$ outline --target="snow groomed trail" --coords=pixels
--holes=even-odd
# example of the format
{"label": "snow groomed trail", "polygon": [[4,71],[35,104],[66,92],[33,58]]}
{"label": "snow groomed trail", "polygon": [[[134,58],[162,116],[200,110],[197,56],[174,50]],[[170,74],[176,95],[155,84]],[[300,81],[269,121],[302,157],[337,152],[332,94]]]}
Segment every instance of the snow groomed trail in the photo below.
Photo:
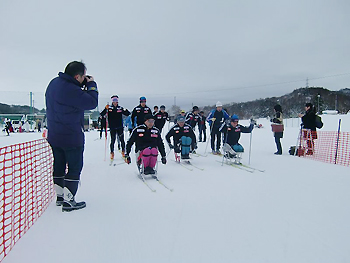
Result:
{"label": "snow groomed trail", "polygon": [[[349,168],[290,156],[288,152],[289,146],[295,145],[298,127],[287,127],[282,142],[284,152],[282,156],[273,155],[275,148],[274,139],[268,123],[263,123],[266,128],[253,130],[252,142],[251,165],[265,172],[249,172],[226,165],[221,165],[222,158],[209,154],[204,158],[205,143],[199,143],[198,156],[193,156],[191,162],[200,169],[190,166],[190,170],[174,162],[174,155],[169,153],[167,165],[158,164],[158,178],[174,191],[170,191],[153,179],[146,180],[156,192],[150,191],[138,177],[134,155],[131,164],[109,165],[109,160],[104,161],[104,139],[96,140],[98,133],[94,131],[86,133],[86,149],[81,183],[76,200],[85,200],[88,206],[79,212],[63,213],[53,202],[44,214],[18,242],[3,262],[7,263],[32,262],[39,263],[68,261],[73,262],[173,263],[184,262],[272,262],[309,263],[350,262],[350,229],[348,225],[350,218]],[[240,142],[246,150],[242,163],[248,164],[249,135],[242,135]],[[116,163],[122,160],[116,152]]]}

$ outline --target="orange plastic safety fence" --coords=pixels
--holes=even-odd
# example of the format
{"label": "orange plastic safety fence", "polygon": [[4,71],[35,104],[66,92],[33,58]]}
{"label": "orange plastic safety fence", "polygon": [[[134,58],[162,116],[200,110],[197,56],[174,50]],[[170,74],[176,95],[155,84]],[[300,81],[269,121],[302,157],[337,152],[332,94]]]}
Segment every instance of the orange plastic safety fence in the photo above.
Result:
{"label": "orange plastic safety fence", "polygon": [[7,255],[14,245],[27,231],[42,214],[52,200],[54,193],[52,178],[52,172],[53,158],[51,148],[45,139],[38,140],[12,145],[0,148],[0,262]]}
{"label": "orange plastic safety fence", "polygon": [[324,131],[318,131],[302,130],[299,136],[299,146],[298,155],[303,157],[317,160],[329,163],[337,164],[346,166],[350,166],[350,133],[348,132]]}

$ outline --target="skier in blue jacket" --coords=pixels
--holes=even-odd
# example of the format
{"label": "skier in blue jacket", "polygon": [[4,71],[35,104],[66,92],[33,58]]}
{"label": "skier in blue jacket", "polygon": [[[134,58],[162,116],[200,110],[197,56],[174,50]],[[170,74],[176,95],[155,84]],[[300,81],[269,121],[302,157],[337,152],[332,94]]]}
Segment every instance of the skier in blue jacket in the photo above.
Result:
{"label": "skier in blue jacket", "polygon": [[[64,73],[60,72],[49,84],[46,91],[46,111],[47,115],[48,141],[52,148],[54,160],[53,169],[53,180],[57,196],[56,205],[62,206],[62,211],[70,211],[80,209],[86,206],[86,202],[76,202],[75,197],[80,179],[80,174],[83,166],[84,136],[83,130],[84,122],[84,110],[91,110],[97,107],[98,103],[98,96],[97,85],[93,77],[86,75],[86,66],[81,62],[73,61],[66,66]],[[68,165],[68,171],[65,170]]]}
{"label": "skier in blue jacket", "polygon": [[[220,130],[219,129],[224,122],[225,120],[229,119],[229,115],[227,113],[222,107],[222,104],[219,100],[216,104],[216,108],[211,111],[207,117],[207,121],[209,122],[211,133],[211,145],[212,153],[215,154],[220,154],[221,134]],[[216,140],[216,150],[215,147],[215,138]]]}

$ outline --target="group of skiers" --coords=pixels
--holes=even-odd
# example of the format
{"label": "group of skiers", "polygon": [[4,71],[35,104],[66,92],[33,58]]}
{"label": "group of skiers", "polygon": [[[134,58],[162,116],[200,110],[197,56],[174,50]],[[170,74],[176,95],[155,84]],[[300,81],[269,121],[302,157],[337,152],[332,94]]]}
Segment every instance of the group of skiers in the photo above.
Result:
{"label": "group of skiers", "polygon": [[[114,160],[114,146],[117,139],[122,156],[127,163],[131,163],[130,153],[133,144],[135,144],[135,151],[137,155],[137,166],[143,165],[145,174],[155,174],[154,170],[158,154],[161,154],[162,163],[166,165],[166,156],[165,149],[162,137],[162,131],[166,122],[169,121],[169,116],[163,104],[159,109],[156,105],[153,111],[146,105],[146,97],[140,97],[140,103],[130,112],[119,105],[119,97],[113,94],[111,105],[106,105],[105,109],[100,113],[101,127],[100,139],[102,136],[102,129],[109,128],[111,137],[110,146],[110,159]],[[216,102],[216,108],[211,111],[207,117],[204,114],[197,106],[194,106],[191,111],[187,113],[183,110],[175,117],[174,126],[170,128],[165,137],[170,149],[173,149],[176,157],[180,159],[190,159],[189,154],[194,153],[197,148],[197,140],[194,131],[197,125],[200,133],[198,142],[206,142],[206,122],[209,122],[211,140],[210,138],[212,153],[215,155],[221,154],[220,148],[222,142],[229,145],[236,152],[244,152],[244,148],[238,143],[241,133],[250,133],[255,125],[252,122],[248,128],[237,123],[239,119],[237,115],[230,116],[223,108],[221,102]],[[125,144],[124,135],[124,126],[127,126],[130,133],[129,141]],[[124,116],[125,121],[123,124],[123,117]]]}
{"label": "group of skiers", "polygon": [[[47,124],[48,133],[47,140],[51,147],[53,154],[53,180],[56,193],[56,205],[62,207],[62,211],[70,211],[82,209],[87,206],[84,201],[76,202],[75,198],[80,180],[80,176],[83,166],[83,156],[85,139],[82,127],[84,116],[84,110],[91,110],[97,107],[99,95],[96,82],[93,77],[86,74],[87,70],[84,62],[72,61],[66,67],[64,71],[50,81],[45,94],[46,102]],[[102,128],[110,129],[111,140],[110,149],[111,158],[114,159],[114,143],[119,140],[122,155],[126,163],[131,164],[130,152],[134,144],[137,157],[136,162],[139,168],[140,174],[155,174],[155,167],[157,163],[157,157],[160,152],[162,164],[167,164],[165,148],[161,134],[165,124],[169,117],[165,110],[165,106],[155,107],[153,113],[146,103],[146,97],[140,97],[140,103],[131,112],[119,105],[119,99],[118,95],[113,95],[111,105],[106,105],[105,109],[101,112],[100,121]],[[167,133],[165,137],[170,149],[174,150],[177,161],[188,159],[190,152],[194,153],[197,147],[197,142],[194,130],[197,124],[199,128],[199,142],[206,142],[206,123],[209,122],[211,149],[213,154],[220,154],[221,143],[223,142],[224,153],[226,158],[234,158],[245,150],[239,143],[241,133],[251,133],[255,123],[252,119],[248,127],[240,125],[238,115],[230,116],[222,107],[222,103],[217,102],[215,107],[206,118],[196,105],[189,114],[182,110],[175,120],[175,124]],[[315,132],[315,122],[316,116],[312,109],[312,105],[306,104],[306,115],[300,115],[305,127]],[[276,118],[272,121],[282,123],[282,108],[275,108]],[[130,133],[127,143],[125,143],[123,118],[125,119]],[[277,149],[277,154],[281,154],[280,139],[283,134],[275,134]],[[316,137],[313,136],[310,143],[311,145]]]}

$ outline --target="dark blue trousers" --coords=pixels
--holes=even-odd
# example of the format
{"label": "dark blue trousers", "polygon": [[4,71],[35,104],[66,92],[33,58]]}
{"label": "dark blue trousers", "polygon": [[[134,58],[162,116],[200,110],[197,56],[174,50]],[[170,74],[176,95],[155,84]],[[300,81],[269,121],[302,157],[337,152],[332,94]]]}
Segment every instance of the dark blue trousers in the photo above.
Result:
{"label": "dark blue trousers", "polygon": [[55,147],[51,146],[53,153],[54,158],[53,173],[53,179],[54,183],[62,187],[62,188],[67,187],[74,196],[77,192],[78,186],[80,180],[80,176],[83,166],[83,158],[84,146],[78,147]]}

